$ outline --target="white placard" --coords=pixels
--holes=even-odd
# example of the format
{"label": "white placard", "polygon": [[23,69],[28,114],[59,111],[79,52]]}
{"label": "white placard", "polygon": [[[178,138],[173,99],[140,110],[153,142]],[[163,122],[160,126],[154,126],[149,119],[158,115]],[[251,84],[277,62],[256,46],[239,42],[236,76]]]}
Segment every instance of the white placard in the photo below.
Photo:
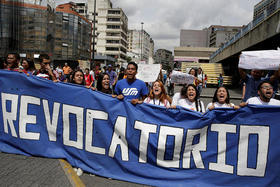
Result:
{"label": "white placard", "polygon": [[280,50],[265,50],[261,51],[243,51],[240,56],[239,63],[238,67],[244,69],[249,69],[268,70],[277,70],[279,69],[280,61]]}
{"label": "white placard", "polygon": [[174,71],[173,69],[171,76],[171,81],[172,83],[181,84],[193,84],[194,82],[195,77],[192,75],[178,71]]}
{"label": "white placard", "polygon": [[138,64],[138,72],[136,76],[136,78],[141,80],[145,82],[152,82],[156,81],[160,72],[160,64]]}

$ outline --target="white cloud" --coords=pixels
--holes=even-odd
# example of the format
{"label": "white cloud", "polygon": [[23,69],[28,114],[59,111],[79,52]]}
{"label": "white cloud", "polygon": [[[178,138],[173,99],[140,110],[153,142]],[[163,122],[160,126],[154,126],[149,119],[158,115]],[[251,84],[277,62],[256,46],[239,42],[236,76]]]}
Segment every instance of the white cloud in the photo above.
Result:
{"label": "white cloud", "polygon": [[239,26],[248,24],[252,20],[253,14],[253,6],[261,0],[214,0],[159,0],[143,0],[139,1],[133,0],[112,0],[114,6],[123,8],[128,17],[129,23],[129,28],[137,29],[141,29],[141,22],[144,22],[144,28],[151,36],[155,42],[155,48],[165,48],[173,51],[174,47],[179,46],[180,29],[202,29],[211,25],[226,25]]}
{"label": "white cloud", "polygon": [[[224,25],[239,26],[248,24],[252,20],[253,14],[253,7],[261,0],[185,0],[111,0],[113,7],[119,7],[123,9],[127,16],[130,29],[141,29],[141,22],[144,22],[144,28],[155,41],[155,49],[164,48],[173,51],[175,46],[179,46],[180,30],[183,29],[202,29],[211,25]],[[73,0],[77,2],[81,0]]]}

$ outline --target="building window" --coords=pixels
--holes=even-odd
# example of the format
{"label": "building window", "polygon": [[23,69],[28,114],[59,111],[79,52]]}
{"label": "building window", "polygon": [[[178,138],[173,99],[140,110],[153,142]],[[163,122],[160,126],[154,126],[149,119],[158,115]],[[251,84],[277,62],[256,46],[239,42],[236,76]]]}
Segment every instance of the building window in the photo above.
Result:
{"label": "building window", "polygon": [[108,14],[120,14],[120,11],[118,10],[108,10]]}
{"label": "building window", "polygon": [[106,47],[106,50],[109,51],[119,51],[119,48],[117,47]]}
{"label": "building window", "polygon": [[120,33],[112,33],[108,32],[107,31],[106,36],[120,36]]}
{"label": "building window", "polygon": [[106,43],[115,44],[119,44],[119,40],[106,40]]}
{"label": "building window", "polygon": [[107,29],[120,29],[120,26],[118,25],[107,25]]}
{"label": "building window", "polygon": [[115,22],[119,22],[120,20],[120,18],[107,18],[107,21]]}

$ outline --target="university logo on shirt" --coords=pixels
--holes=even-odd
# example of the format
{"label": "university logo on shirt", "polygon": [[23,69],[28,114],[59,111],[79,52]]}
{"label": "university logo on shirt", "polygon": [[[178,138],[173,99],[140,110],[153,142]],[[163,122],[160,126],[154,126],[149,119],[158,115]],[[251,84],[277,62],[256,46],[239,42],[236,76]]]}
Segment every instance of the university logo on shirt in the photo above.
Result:
{"label": "university logo on shirt", "polygon": [[137,95],[138,93],[138,92],[137,88],[124,88],[122,92],[123,95],[126,96],[133,95]]}

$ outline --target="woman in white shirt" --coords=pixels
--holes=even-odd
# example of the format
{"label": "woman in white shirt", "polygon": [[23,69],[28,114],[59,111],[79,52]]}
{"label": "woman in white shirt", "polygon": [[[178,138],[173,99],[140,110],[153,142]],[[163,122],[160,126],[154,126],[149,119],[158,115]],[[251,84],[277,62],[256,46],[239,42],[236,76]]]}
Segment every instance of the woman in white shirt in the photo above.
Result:
{"label": "woman in white shirt", "polygon": [[223,86],[217,88],[214,94],[212,102],[208,104],[206,108],[210,110],[213,110],[215,108],[230,108],[239,109],[239,106],[236,106],[232,103],[230,103],[230,97],[228,89]]}
{"label": "woman in white shirt", "polygon": [[181,106],[185,108],[199,112],[200,112],[204,113],[205,111],[204,103],[198,99],[198,92],[195,85],[191,84],[190,83],[187,87],[186,96],[186,98],[180,99],[178,102],[178,106]]}
{"label": "woman in white shirt", "polygon": [[180,92],[175,93],[173,96],[172,101],[172,105],[174,106],[178,105],[178,101],[181,99],[185,98],[187,89],[186,85],[183,85],[183,86],[180,91]]}
{"label": "woman in white shirt", "polygon": [[144,101],[144,103],[147,103],[162,106],[166,107],[170,107],[171,102],[171,98],[166,94],[166,91],[163,84],[159,79],[152,84],[152,87],[149,93],[149,95]]}

